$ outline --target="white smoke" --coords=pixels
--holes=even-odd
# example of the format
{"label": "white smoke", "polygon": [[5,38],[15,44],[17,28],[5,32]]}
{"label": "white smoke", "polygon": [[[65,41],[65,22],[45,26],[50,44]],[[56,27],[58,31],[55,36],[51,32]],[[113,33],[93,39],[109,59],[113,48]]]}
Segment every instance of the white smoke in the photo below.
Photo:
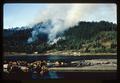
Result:
{"label": "white smoke", "polygon": [[64,33],[63,32],[71,27],[72,27],[78,24],[79,21],[95,21],[93,20],[97,21],[104,20],[108,20],[112,19],[110,18],[111,17],[105,14],[108,14],[116,16],[115,15],[116,10],[114,6],[117,6],[114,4],[49,4],[47,8],[42,11],[39,12],[40,15],[35,19],[33,23],[46,22],[49,20],[51,21],[51,25],[48,25],[48,27],[43,29],[39,28],[38,29],[38,30],[35,29],[32,33],[32,38],[27,39],[30,41],[35,40],[36,40],[36,35],[37,35],[41,32],[47,33],[48,35],[48,39],[50,40],[47,42],[53,44],[54,41],[54,44],[56,40],[60,38],[58,37],[57,39],[56,36],[58,34]]}
{"label": "white smoke", "polygon": [[58,42],[60,39],[65,40],[65,37],[59,37],[52,40],[54,41],[48,43],[51,45],[52,45]]}

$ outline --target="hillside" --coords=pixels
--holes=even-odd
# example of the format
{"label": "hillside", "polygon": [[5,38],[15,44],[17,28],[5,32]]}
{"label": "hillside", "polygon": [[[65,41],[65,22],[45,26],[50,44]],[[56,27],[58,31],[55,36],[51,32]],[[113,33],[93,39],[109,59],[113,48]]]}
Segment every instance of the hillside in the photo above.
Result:
{"label": "hillside", "polygon": [[[81,21],[78,25],[75,26],[68,29],[69,30],[64,31],[64,33],[60,34],[57,35],[59,39],[58,40],[56,43],[52,44],[52,45],[47,43],[48,39],[48,35],[43,33],[37,34],[38,40],[37,38],[34,42],[28,43],[28,39],[32,36],[32,31],[38,28],[46,28],[46,26],[44,23],[41,23],[37,24],[31,28],[17,29],[4,29],[3,32],[4,45],[3,43],[4,48],[4,52],[8,52],[25,53],[35,53],[33,52],[44,53],[55,52],[59,51],[63,52],[72,51],[76,51],[82,53],[116,53],[117,51],[117,25],[112,23],[103,21],[97,22],[86,22]],[[47,25],[48,26],[49,26],[49,22]]]}

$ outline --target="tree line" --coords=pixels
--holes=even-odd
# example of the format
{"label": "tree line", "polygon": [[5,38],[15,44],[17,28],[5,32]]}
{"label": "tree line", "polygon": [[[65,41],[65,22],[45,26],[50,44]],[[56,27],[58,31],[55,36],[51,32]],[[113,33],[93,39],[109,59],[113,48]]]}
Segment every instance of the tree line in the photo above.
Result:
{"label": "tree line", "polygon": [[80,21],[78,25],[75,26],[70,28],[63,33],[62,36],[66,38],[65,39],[61,39],[56,43],[52,45],[47,44],[47,41],[41,38],[32,43],[28,43],[27,41],[29,37],[31,37],[32,34],[31,33],[33,29],[34,28],[29,28],[18,30],[14,29],[4,29],[3,32],[3,42],[4,52],[20,52],[31,53],[36,52],[43,53],[49,50],[53,50],[53,49],[61,51],[64,50],[79,50],[81,52],[112,52],[112,53],[117,51],[117,25],[112,23],[112,22],[101,21],[99,22],[90,22]]}

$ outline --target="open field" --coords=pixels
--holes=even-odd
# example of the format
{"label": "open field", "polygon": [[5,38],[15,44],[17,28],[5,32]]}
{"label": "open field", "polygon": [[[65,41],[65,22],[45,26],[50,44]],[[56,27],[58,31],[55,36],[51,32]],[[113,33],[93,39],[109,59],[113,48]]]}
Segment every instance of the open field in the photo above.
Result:
{"label": "open field", "polygon": [[14,52],[10,53],[4,53],[4,56],[17,55],[22,55],[20,56],[25,55],[40,55],[38,56],[45,55],[57,55],[55,56],[59,55],[70,56],[77,56],[90,55],[117,55],[117,53],[82,53],[75,51],[77,52],[73,52],[63,51],[55,51],[57,52],[53,52],[43,53],[34,53],[30,54],[22,53],[18,53]]}
{"label": "open field", "polygon": [[69,55],[67,56],[71,55],[75,56],[88,55],[117,55],[117,53],[85,53],[81,52],[78,50],[69,50],[65,51],[49,51],[43,54],[46,55],[64,55],[66,56]]}

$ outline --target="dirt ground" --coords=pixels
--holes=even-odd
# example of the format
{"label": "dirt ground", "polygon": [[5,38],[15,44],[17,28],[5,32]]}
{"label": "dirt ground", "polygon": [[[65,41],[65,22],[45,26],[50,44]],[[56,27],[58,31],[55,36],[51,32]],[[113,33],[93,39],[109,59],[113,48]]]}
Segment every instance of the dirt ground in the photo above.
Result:
{"label": "dirt ground", "polygon": [[93,71],[100,70],[104,71],[102,70],[107,71],[111,70],[116,71],[117,69],[117,59],[96,59],[92,60],[86,60],[83,62],[90,65],[85,65],[81,67],[80,65],[79,67],[79,61],[74,62],[76,61],[72,62],[78,64],[76,67],[57,67],[49,68],[50,71]]}

